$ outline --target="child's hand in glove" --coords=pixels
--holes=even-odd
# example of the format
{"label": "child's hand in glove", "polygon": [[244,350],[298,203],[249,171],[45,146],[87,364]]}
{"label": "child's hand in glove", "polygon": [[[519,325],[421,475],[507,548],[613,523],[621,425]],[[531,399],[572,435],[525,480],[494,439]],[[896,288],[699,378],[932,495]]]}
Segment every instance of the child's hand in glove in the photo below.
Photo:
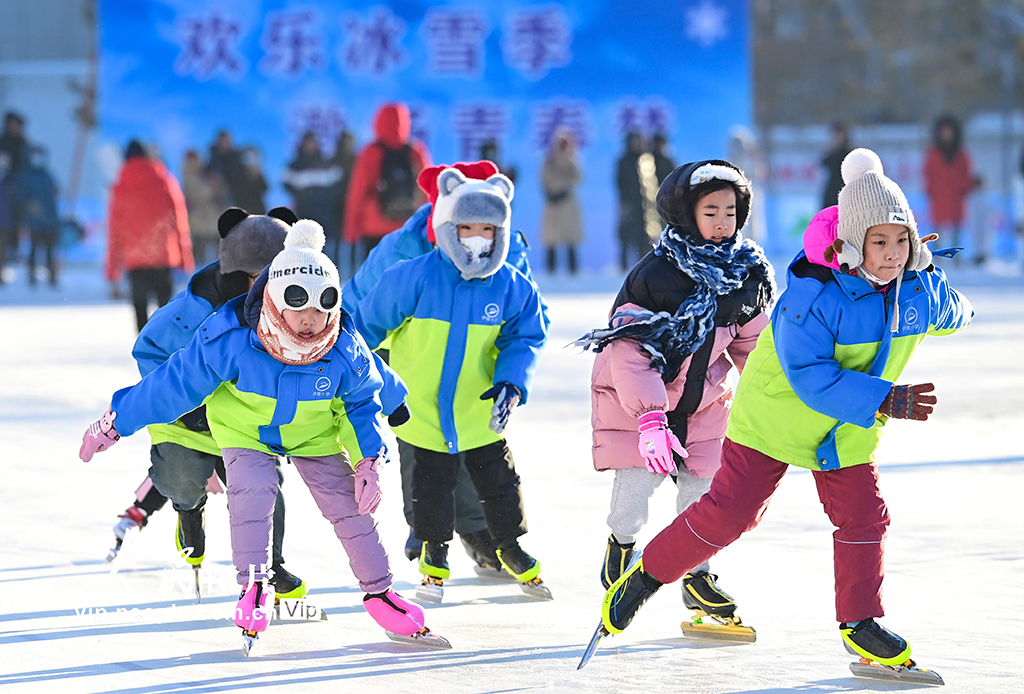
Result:
{"label": "child's hand in glove", "polygon": [[924,394],[934,391],[934,385],[929,383],[914,385],[894,385],[883,401],[878,412],[891,418],[925,421],[932,412],[937,400],[936,396]]}

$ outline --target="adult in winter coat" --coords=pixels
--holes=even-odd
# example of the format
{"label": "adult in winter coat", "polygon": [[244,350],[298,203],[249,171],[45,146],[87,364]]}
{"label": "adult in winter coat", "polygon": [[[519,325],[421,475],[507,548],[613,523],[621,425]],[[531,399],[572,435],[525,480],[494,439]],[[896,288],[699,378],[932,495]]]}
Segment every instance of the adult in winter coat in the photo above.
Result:
{"label": "adult in winter coat", "polygon": [[643,139],[639,133],[632,132],[627,134],[625,142],[625,150],[618,160],[616,166],[616,186],[619,204],[619,215],[618,232],[620,248],[620,266],[624,269],[629,267],[631,252],[635,250],[637,259],[642,258],[651,248],[651,240],[647,233],[645,214],[645,198],[639,166],[640,159],[645,154]]}
{"label": "adult in winter coat", "polygon": [[496,554],[504,568],[526,585],[539,583],[540,564],[519,546],[518,538],[527,532],[519,480],[503,433],[513,407],[527,399],[537,356],[546,339],[546,323],[537,287],[505,262],[509,245],[512,185],[501,173],[481,180],[467,178],[458,168],[442,168],[433,186],[438,192],[431,221],[439,249],[389,268],[360,303],[356,316],[358,329],[374,350],[390,337],[390,364],[409,385],[410,421],[394,430],[398,438],[412,445],[415,461],[413,476],[413,516],[415,537],[423,541],[419,565],[427,583],[439,583],[448,576],[447,547],[454,531],[454,491],[461,452],[465,452],[465,466],[483,504],[487,527],[497,546]]}
{"label": "adult in winter coat", "polygon": [[[371,252],[354,276],[345,285],[342,294],[342,306],[355,316],[358,312],[358,304],[379,282],[385,271],[401,261],[419,257],[433,251],[437,246],[431,215],[437,195],[436,178],[443,167],[430,167],[421,172],[419,179],[431,201],[425,204],[399,229],[385,236]],[[458,470],[455,491],[455,529],[471,557],[480,565],[500,569],[479,498],[462,461]],[[419,557],[422,542],[416,538],[413,528],[412,480],[415,466],[415,458],[411,446],[399,437],[398,444],[401,465],[404,512],[410,531],[405,553],[411,560]],[[506,262],[523,274],[529,281],[533,282],[527,255],[528,246],[521,231],[512,229]],[[483,180],[498,173],[498,167],[490,160],[469,163],[461,162],[451,165],[471,179]],[[386,352],[386,344],[379,351]]]}
{"label": "adult in winter coat", "polygon": [[566,246],[569,274],[575,274],[577,267],[576,247],[581,243],[583,236],[582,220],[576,190],[582,179],[582,174],[577,157],[575,141],[570,131],[563,128],[553,134],[548,152],[543,162],[541,178],[545,198],[542,222],[542,242],[547,252],[547,271],[554,274],[558,266],[557,259],[558,248]]}
{"label": "adult in winter coat", "polygon": [[[962,145],[962,133],[960,123],[953,116],[945,115],[936,120],[933,131],[933,141],[926,154],[922,172],[926,194],[928,198],[930,219],[935,231],[945,241],[950,241],[954,247],[959,245],[960,233],[965,217],[966,198],[976,185],[970,157]],[[979,249],[979,256],[984,256],[984,249]]]}
{"label": "adult in winter coat", "polygon": [[176,180],[163,164],[148,155],[140,142],[132,140],[126,149],[125,162],[110,193],[106,266],[106,278],[115,283],[127,271],[138,331],[142,329],[148,319],[148,303],[151,295],[161,307],[168,302],[173,292],[172,269],[180,269],[191,272],[194,266],[187,211],[184,196]]}
{"label": "adult in winter coat", "polygon": [[[881,492],[875,455],[884,426],[893,419],[926,420],[934,407],[933,384],[897,385],[896,381],[925,335],[947,335],[965,328],[974,314],[968,301],[931,262],[932,254],[918,234],[914,216],[901,189],[884,175],[880,160],[871,150],[856,149],[842,163],[844,182],[834,226],[817,217],[805,236],[805,248],[789,266],[787,285],[741,376],[730,417],[719,470],[708,492],[649,543],[641,559],[608,590],[603,617],[605,627],[617,634],[630,623],[640,606],[663,584],[675,580],[728,545],[757,524],[790,464],[812,470],[821,503],[834,526],[836,617],[844,643],[864,659],[895,668],[913,668],[909,643],[874,621],[884,615],[881,598],[884,544],[889,517]],[[812,261],[822,247],[821,258],[830,267]],[[835,235],[831,245],[815,237]]]}
{"label": "adult in winter coat", "polygon": [[204,322],[191,341],[135,385],[115,392],[108,412],[86,432],[80,454],[84,461],[144,426],[175,419],[205,403],[210,429],[225,461],[233,559],[242,593],[235,611],[235,623],[243,628],[249,644],[267,625],[265,581],[271,578],[268,568],[272,510],[279,489],[274,460],[288,454],[326,519],[332,523],[365,596],[362,604],[382,627],[403,637],[427,637],[422,610],[394,592],[388,560],[371,515],[380,502],[378,465],[387,459],[381,424],[383,379],[369,350],[356,332],[349,315],[340,308],[340,286],[335,266],[321,251],[325,241],[323,229],[313,220],[300,220],[289,229],[284,248],[262,273],[248,294],[231,300]]}
{"label": "adult in winter coat", "polygon": [[350,243],[362,242],[364,248],[363,257],[387,234],[400,227],[405,221],[426,199],[416,184],[420,172],[430,164],[430,157],[425,145],[411,136],[411,117],[408,107],[402,102],[383,104],[376,114],[374,122],[375,140],[362,149],[355,161],[345,203],[344,240]]}
{"label": "adult in winter coat", "polygon": [[[608,523],[611,530],[600,579],[606,588],[617,580],[633,556],[636,536],[648,518],[648,500],[669,474],[677,487],[676,510],[680,514],[708,490],[719,465],[733,391],[728,378],[734,368],[742,371],[768,318],[766,313],[774,293],[772,269],[759,246],[738,233],[749,217],[751,202],[749,183],[740,170],[724,160],[707,160],[679,166],[661,185],[657,198],[657,209],[667,224],[653,251],[642,258],[629,274],[614,302],[609,329],[593,331],[576,343],[598,350],[592,374],[593,458],[595,469],[616,471]],[[683,580],[683,600],[687,608],[725,618],[734,632],[747,633],[739,624],[734,601],[718,587],[706,561],[691,569]],[[652,451],[646,446],[652,434],[677,445],[677,456],[685,448],[686,458],[673,456],[672,450]]]}
{"label": "adult in winter coat", "polygon": [[182,185],[186,204],[194,258],[197,266],[204,266],[216,259],[219,239],[218,228],[218,218],[225,208],[224,199],[224,185],[220,177],[208,172],[198,152],[190,149],[185,156],[182,175]]}
{"label": "adult in winter coat", "polygon": [[822,158],[820,165],[825,171],[826,182],[823,189],[821,207],[825,208],[836,205],[839,192],[843,186],[841,171],[841,165],[846,156],[853,148],[851,144],[849,133],[849,127],[844,121],[834,121],[830,127],[830,135],[829,148]]}
{"label": "adult in winter coat", "polygon": [[283,175],[283,186],[293,196],[295,213],[301,218],[313,219],[323,227],[327,236],[326,255],[336,261],[338,256],[339,232],[339,221],[337,215],[338,200],[343,174],[342,170],[322,154],[318,138],[314,132],[307,132],[301,139],[295,158],[290,162]]}
{"label": "adult in winter coat", "polygon": [[16,175],[15,198],[18,202],[18,216],[23,226],[29,230],[31,243],[28,264],[29,284],[34,286],[36,282],[37,257],[41,249],[45,252],[45,261],[50,286],[57,286],[57,263],[55,255],[57,245],[60,222],[57,206],[57,186],[47,166],[47,154],[44,148],[34,146],[29,149],[28,160]]}

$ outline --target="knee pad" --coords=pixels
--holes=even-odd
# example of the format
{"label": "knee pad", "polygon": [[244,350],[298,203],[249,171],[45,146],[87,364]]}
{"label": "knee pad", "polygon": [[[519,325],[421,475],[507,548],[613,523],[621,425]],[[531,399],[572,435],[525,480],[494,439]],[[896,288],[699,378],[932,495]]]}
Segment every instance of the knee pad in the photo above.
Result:
{"label": "knee pad", "polygon": [[390,589],[382,593],[368,594],[364,597],[364,606],[375,621],[386,630],[401,636],[411,636],[421,631],[425,625],[425,619],[423,609],[419,606],[406,600]]}

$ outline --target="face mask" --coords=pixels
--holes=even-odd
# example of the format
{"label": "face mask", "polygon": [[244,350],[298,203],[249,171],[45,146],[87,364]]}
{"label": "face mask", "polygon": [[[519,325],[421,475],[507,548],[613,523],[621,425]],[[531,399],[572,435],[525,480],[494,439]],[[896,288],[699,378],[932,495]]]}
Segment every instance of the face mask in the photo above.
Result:
{"label": "face mask", "polygon": [[485,238],[480,236],[471,236],[473,237],[461,238],[459,240],[462,246],[469,256],[469,261],[474,262],[478,259],[489,255],[493,247],[494,240]]}

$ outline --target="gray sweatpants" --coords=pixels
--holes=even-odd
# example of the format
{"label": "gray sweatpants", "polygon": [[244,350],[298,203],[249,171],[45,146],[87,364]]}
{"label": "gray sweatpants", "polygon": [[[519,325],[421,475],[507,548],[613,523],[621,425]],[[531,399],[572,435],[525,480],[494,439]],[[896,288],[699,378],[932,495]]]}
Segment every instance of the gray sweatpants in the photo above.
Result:
{"label": "gray sweatpants", "polygon": [[[350,567],[364,592],[371,593],[383,592],[391,586],[392,578],[387,555],[380,541],[374,519],[370,514],[360,514],[354,496],[354,471],[346,454],[316,457],[290,457],[325,518],[330,521],[349,558]],[[275,455],[243,448],[226,448],[221,451],[226,465],[228,506],[230,517],[232,552],[239,585],[246,585],[250,578],[250,565],[253,569],[252,581],[266,579],[274,506],[278,490],[278,475],[274,465]]]}
{"label": "gray sweatpants", "polygon": [[[607,522],[619,544],[627,544],[635,541],[635,536],[646,523],[648,519],[649,501],[654,492],[667,477],[660,474],[653,473],[644,468],[615,469],[610,511]],[[712,478],[697,478],[684,471],[677,477],[676,513],[680,514],[710,489]],[[705,562],[692,571],[709,571],[709,562]]]}

